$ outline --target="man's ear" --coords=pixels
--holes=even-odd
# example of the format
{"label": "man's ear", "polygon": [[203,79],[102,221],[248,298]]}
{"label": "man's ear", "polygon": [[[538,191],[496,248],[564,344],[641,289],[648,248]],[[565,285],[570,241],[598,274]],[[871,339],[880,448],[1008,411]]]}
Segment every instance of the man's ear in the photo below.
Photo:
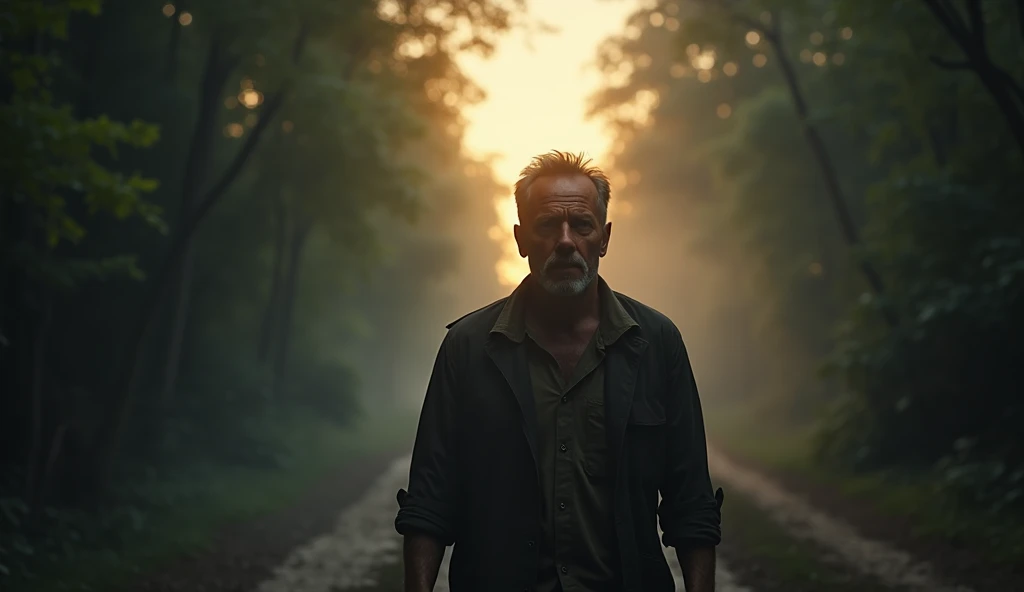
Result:
{"label": "man's ear", "polygon": [[600,256],[603,257],[606,255],[608,248],[610,240],[612,228],[612,222],[607,222],[604,227],[604,236],[601,245],[600,252]]}
{"label": "man's ear", "polygon": [[525,248],[524,239],[522,236],[523,230],[521,225],[515,224],[513,227],[513,231],[514,237],[517,243],[519,253],[522,258],[526,258],[528,254]]}

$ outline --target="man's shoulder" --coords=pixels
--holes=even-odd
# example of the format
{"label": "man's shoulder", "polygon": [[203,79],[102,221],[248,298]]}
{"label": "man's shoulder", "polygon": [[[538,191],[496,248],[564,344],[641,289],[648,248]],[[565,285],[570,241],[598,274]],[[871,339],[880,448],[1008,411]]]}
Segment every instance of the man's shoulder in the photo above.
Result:
{"label": "man's shoulder", "polygon": [[446,329],[451,333],[461,334],[466,335],[476,333],[486,335],[490,331],[509,297],[504,297],[485,306],[468,313],[447,324]]}
{"label": "man's shoulder", "polygon": [[656,309],[624,294],[616,291],[615,295],[623,307],[640,327],[644,334],[651,337],[678,334],[679,330],[676,325],[668,316]]}

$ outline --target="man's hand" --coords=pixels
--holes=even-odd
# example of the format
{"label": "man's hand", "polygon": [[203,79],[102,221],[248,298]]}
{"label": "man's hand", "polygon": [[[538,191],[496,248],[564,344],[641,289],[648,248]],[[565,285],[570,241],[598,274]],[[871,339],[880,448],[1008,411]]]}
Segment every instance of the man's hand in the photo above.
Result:
{"label": "man's hand", "polygon": [[432,592],[436,581],[445,550],[445,546],[438,540],[428,535],[422,534],[409,534],[404,537],[403,553],[404,561],[404,592]]}
{"label": "man's hand", "polygon": [[677,555],[683,573],[686,592],[714,592],[715,585],[716,552],[714,546],[688,549],[677,549]]}

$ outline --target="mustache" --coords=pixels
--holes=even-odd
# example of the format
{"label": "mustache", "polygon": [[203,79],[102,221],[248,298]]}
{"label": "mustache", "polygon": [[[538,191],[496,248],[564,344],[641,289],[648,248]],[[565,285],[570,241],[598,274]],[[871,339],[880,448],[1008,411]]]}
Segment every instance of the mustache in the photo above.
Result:
{"label": "mustache", "polygon": [[581,269],[585,272],[588,271],[588,266],[582,255],[575,251],[570,257],[561,257],[554,253],[546,261],[543,268],[545,272],[556,267],[577,267]]}

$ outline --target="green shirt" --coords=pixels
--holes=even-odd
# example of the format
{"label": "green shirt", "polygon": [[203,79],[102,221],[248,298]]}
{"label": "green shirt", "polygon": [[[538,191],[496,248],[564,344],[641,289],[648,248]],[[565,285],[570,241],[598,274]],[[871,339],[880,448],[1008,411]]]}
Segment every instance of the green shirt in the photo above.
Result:
{"label": "green shirt", "polygon": [[619,579],[612,510],[612,494],[604,411],[605,349],[636,324],[602,278],[598,278],[600,309],[599,326],[568,380],[564,380],[555,358],[533,339],[525,324],[525,297],[521,286],[509,299],[493,327],[517,343],[527,342],[531,384],[538,417],[539,432],[537,436],[540,483],[542,490],[542,541],[537,591],[542,592],[566,591],[596,592],[617,589]]}

